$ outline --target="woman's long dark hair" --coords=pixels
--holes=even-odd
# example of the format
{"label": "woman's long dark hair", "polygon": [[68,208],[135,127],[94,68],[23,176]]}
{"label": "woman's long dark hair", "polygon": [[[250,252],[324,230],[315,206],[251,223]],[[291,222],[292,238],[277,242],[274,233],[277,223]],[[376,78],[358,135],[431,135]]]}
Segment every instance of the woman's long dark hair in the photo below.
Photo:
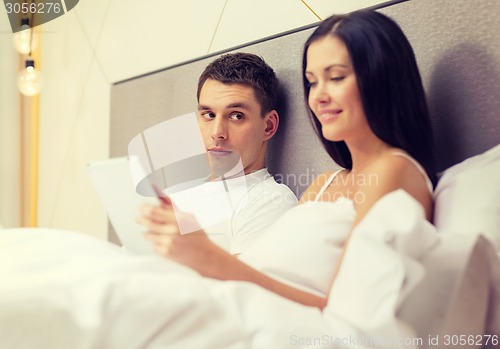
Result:
{"label": "woman's long dark hair", "polygon": [[[346,46],[355,72],[363,108],[369,125],[376,136],[389,145],[403,149],[423,166],[431,180],[435,183],[435,175],[432,128],[421,78],[412,48],[399,26],[391,19],[377,12],[369,10],[363,10],[344,15],[335,15],[323,21],[306,42],[303,53],[303,80],[306,103],[308,106],[309,86],[305,74],[307,63],[307,52],[310,45],[317,40],[329,35],[339,38]],[[311,119],[320,138],[328,153],[336,163],[345,168],[352,169],[352,157],[344,141],[333,142],[326,140],[321,134],[321,124],[308,107]]]}

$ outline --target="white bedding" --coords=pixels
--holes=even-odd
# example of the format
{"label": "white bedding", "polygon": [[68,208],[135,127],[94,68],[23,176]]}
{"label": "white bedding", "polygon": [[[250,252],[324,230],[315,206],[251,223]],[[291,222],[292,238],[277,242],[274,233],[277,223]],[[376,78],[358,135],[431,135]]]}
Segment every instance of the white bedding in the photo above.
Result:
{"label": "white bedding", "polygon": [[[415,337],[415,331],[396,316],[401,303],[422,278],[424,270],[420,261],[432,244],[434,232],[428,229],[422,234],[423,221],[421,209],[406,193],[398,190],[376,204],[356,231],[338,280],[330,294],[330,302],[324,312],[291,302],[250,283],[240,282],[222,282],[203,278],[189,269],[155,256],[131,256],[116,246],[73,232],[49,229],[5,229],[0,232],[0,336],[3,348],[78,349],[103,348],[279,348],[398,347],[398,340]],[[366,345],[366,335],[373,335],[379,345]],[[394,210],[405,207],[404,215],[394,215]],[[370,268],[377,259],[382,268]],[[379,259],[385,255],[382,265]]]}
{"label": "white bedding", "polygon": [[[8,229],[0,232],[0,336],[4,348],[84,349],[89,348],[266,348],[271,343],[273,348],[288,347],[288,336],[295,334],[331,333],[322,325],[321,314],[318,310],[287,301],[252,284],[237,282],[220,282],[202,278],[187,268],[154,256],[141,257],[128,255],[115,246],[73,232],[41,229]],[[289,321],[292,314],[294,321]]]}

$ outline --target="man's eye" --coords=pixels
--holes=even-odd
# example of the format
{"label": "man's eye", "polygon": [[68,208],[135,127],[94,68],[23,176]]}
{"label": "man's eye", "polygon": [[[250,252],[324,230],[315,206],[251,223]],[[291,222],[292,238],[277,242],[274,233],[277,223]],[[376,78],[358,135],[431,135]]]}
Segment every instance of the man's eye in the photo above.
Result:
{"label": "man's eye", "polygon": [[207,119],[211,119],[215,118],[215,114],[211,112],[204,112],[206,113],[202,113],[202,118]]}
{"label": "man's eye", "polygon": [[228,117],[232,120],[242,120],[244,116],[242,115],[244,114],[239,113],[235,113],[233,114],[232,114]]}

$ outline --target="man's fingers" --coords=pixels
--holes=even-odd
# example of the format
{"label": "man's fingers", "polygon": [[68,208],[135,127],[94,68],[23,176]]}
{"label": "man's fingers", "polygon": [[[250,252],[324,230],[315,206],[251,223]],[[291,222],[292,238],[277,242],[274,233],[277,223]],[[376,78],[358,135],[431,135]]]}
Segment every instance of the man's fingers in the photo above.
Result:
{"label": "man's fingers", "polygon": [[146,239],[152,242],[153,248],[155,252],[166,257],[168,257],[170,252],[172,241],[172,237],[167,235],[151,233],[150,234],[149,232],[144,234]]}
{"label": "man's fingers", "polygon": [[176,216],[173,210],[162,206],[162,207],[148,205],[144,205],[140,207],[140,211],[141,215],[145,218],[153,221],[157,223],[171,223],[176,222]]}
{"label": "man's fingers", "polygon": [[157,235],[169,235],[173,236],[180,235],[179,230],[176,224],[158,224],[153,222],[149,222],[145,224],[142,224],[148,229],[146,238],[150,237],[152,238]]}

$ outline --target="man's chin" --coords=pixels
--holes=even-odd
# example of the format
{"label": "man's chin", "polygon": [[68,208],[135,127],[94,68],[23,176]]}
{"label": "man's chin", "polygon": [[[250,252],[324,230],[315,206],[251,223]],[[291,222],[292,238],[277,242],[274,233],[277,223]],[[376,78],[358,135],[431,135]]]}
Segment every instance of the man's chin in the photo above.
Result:
{"label": "man's chin", "polygon": [[212,175],[215,177],[232,177],[242,175],[244,174],[244,168],[242,164],[241,159],[239,155],[234,153],[229,153],[228,155],[222,156],[210,156],[210,163]]}

